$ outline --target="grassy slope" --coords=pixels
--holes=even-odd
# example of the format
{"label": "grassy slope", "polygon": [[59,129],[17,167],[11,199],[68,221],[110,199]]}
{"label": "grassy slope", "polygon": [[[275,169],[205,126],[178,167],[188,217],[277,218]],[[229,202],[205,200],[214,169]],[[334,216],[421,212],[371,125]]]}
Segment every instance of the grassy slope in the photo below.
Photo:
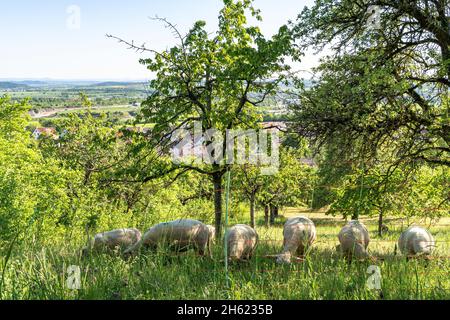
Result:
{"label": "grassy slope", "polygon": [[[262,256],[280,251],[282,235],[282,221],[272,228],[258,227],[261,240],[256,256],[251,262],[230,266],[230,289],[226,287],[222,248],[216,245],[214,261],[198,258],[191,252],[179,256],[161,253],[155,254],[143,253],[132,261],[124,261],[119,258],[104,255],[83,259],[76,255],[77,248],[63,246],[49,250],[30,248],[21,254],[15,254],[6,273],[4,298],[13,299],[228,299],[380,299],[380,292],[366,289],[368,261],[349,265],[335,253],[334,247],[337,243],[336,236],[344,222],[340,219],[326,216],[322,213],[302,213],[314,219],[318,232],[318,239],[306,262],[289,266],[281,266]],[[391,231],[384,239],[376,237],[376,219],[362,219],[371,231],[372,241],[369,247],[373,255],[386,259],[376,263],[381,269],[383,295],[385,299],[450,299],[450,259],[434,259],[428,262],[422,260],[406,262],[403,257],[393,255],[395,243],[399,235],[401,226],[394,220],[389,222]],[[448,256],[450,236],[450,218],[446,218],[430,228],[439,243],[435,255]],[[69,265],[79,265],[82,270],[82,288],[79,292],[66,289],[65,271]],[[299,214],[300,210],[290,209],[283,213],[286,217]]]}

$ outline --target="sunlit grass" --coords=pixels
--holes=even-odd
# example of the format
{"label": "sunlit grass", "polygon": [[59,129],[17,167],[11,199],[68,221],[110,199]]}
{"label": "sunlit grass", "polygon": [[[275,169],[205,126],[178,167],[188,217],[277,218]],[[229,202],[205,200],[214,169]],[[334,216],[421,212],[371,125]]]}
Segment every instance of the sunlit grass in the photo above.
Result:
{"label": "sunlit grass", "polygon": [[[371,262],[354,262],[350,265],[336,253],[334,247],[337,243],[336,235],[345,221],[318,213],[304,213],[314,219],[317,225],[318,239],[305,262],[288,265],[277,265],[274,261],[263,256],[279,252],[282,244],[282,221],[272,228],[258,226],[261,241],[255,257],[250,262],[230,265],[228,277],[230,281],[227,286],[222,247],[217,244],[214,249],[214,259],[200,258],[192,251],[178,256],[170,252],[142,253],[134,259],[126,261],[119,257],[104,254],[83,258],[79,255],[79,247],[66,243],[54,248],[40,248],[26,247],[16,248],[5,272],[5,281],[2,292],[2,299],[220,299],[431,299],[450,299],[450,261],[448,257],[429,261],[419,260],[406,261],[405,257],[394,254],[395,244],[401,229],[392,223],[389,233],[381,239],[376,236],[376,220],[365,220],[373,238],[369,247],[371,254],[381,258],[376,264],[380,267],[382,279],[381,291],[368,289],[366,283],[368,278],[367,269]],[[446,218],[437,225],[430,227],[438,243],[435,256],[448,256],[450,229]],[[67,268],[71,265],[81,266],[81,290],[71,290],[67,288]],[[289,210],[283,213],[287,216],[299,214],[299,210]]]}

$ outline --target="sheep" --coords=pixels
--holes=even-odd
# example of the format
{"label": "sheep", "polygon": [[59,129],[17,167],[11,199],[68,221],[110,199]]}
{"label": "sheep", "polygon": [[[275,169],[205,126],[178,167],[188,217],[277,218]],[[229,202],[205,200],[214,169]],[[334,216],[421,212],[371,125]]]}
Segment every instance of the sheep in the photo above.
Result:
{"label": "sheep", "polygon": [[135,244],[141,240],[141,232],[134,228],[128,228],[126,229],[119,229],[101,233],[95,235],[94,239],[88,241],[88,245],[82,249],[82,253],[85,257],[90,251],[96,252],[105,251],[113,251],[118,248],[122,249],[126,249]]}
{"label": "sheep", "polygon": [[365,225],[357,220],[350,220],[342,229],[338,235],[340,245],[337,246],[337,250],[342,252],[347,259],[351,262],[353,255],[358,259],[365,259],[370,257],[367,250],[370,240],[369,233]]}
{"label": "sheep", "polygon": [[247,225],[242,224],[238,224],[228,229],[226,233],[226,240],[228,248],[227,254],[228,260],[235,262],[238,261],[250,260],[252,257],[258,244],[259,238],[256,230]]}
{"label": "sheep", "polygon": [[214,243],[215,241],[216,230],[214,226],[210,225],[207,225],[207,227],[209,231],[209,235],[210,243]]}
{"label": "sheep", "polygon": [[166,245],[178,252],[185,251],[191,248],[195,249],[202,257],[208,252],[210,257],[212,257],[211,246],[213,240],[210,229],[206,225],[199,221],[190,219],[180,219],[174,221],[157,224],[147,231],[139,242],[129,248],[124,254],[129,255],[135,253],[143,246],[152,249],[156,249],[160,245]]}
{"label": "sheep", "polygon": [[[302,257],[306,251],[316,240],[316,229],[313,221],[306,217],[302,216],[299,216],[288,219],[284,226],[283,235],[284,237],[282,254],[265,256],[271,258],[276,258],[277,263],[281,264],[285,263],[290,264],[293,259],[298,262],[303,261]],[[301,256],[296,258],[295,255]]]}
{"label": "sheep", "polygon": [[429,256],[432,252],[435,246],[435,241],[433,237],[429,231],[423,228],[416,226],[410,227],[401,234],[398,242],[398,246],[402,254],[409,256]]}

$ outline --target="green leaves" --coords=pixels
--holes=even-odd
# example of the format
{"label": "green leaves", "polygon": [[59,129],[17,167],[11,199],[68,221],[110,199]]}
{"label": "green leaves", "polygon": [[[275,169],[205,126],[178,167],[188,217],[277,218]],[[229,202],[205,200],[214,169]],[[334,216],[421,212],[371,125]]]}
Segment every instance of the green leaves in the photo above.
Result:
{"label": "green leaves", "polygon": [[[450,172],[447,168],[434,169],[424,165],[413,171],[408,171],[404,169],[399,169],[389,173],[387,168],[380,165],[372,168],[366,172],[362,173],[357,172],[344,178],[344,183],[335,189],[336,199],[331,206],[330,214],[339,214],[344,216],[361,215],[374,215],[382,212],[386,215],[405,217],[425,218],[434,219],[447,216],[450,209],[449,202],[449,196],[447,191],[450,180]],[[364,184],[360,183],[363,178]]]}
{"label": "green leaves", "polygon": [[[258,108],[266,99],[278,91],[280,83],[284,82],[290,69],[284,58],[292,52],[290,34],[287,27],[282,27],[279,32],[270,39],[266,39],[257,26],[249,26],[247,18],[250,15],[260,20],[259,11],[254,8],[251,0],[224,0],[224,6],[219,14],[217,31],[213,34],[208,33],[203,21],[196,22],[186,35],[182,35],[174,26],[165,20],[161,20],[173,30],[180,43],[164,52],[147,51],[152,53],[152,59],[141,60],[152,71],[156,73],[156,78],[150,83],[155,92],[144,101],[139,121],[156,124],[152,133],[159,147],[164,149],[172,143],[171,139],[177,129],[192,129],[195,121],[200,122],[203,130],[214,129],[220,131],[225,138],[227,130],[236,129],[258,129],[258,122],[262,116]],[[219,186],[228,166],[224,163],[191,165],[187,168],[215,177],[215,189],[223,189]],[[217,190],[217,196],[215,200],[216,228],[221,226],[221,191]],[[220,235],[219,228],[216,233]]]}
{"label": "green leaves", "polygon": [[15,139],[23,139],[25,134],[24,128],[30,119],[28,112],[32,107],[28,104],[28,100],[24,100],[20,102],[11,101],[10,96],[5,95],[0,97],[0,134],[2,138],[11,141]]}
{"label": "green leaves", "polygon": [[[349,153],[363,153],[367,159],[387,144],[397,146],[397,152],[391,160],[412,164],[419,161],[440,165],[449,166],[450,144],[450,127],[442,124],[442,115],[448,115],[449,80],[450,72],[443,72],[449,56],[450,41],[448,23],[433,27],[437,16],[446,21],[444,3],[426,9],[413,2],[383,1],[385,2],[369,1],[362,3],[344,0],[316,1],[315,7],[303,11],[293,29],[302,47],[312,45],[321,48],[330,44],[336,49],[333,56],[326,57],[316,71],[320,78],[312,90],[302,90],[300,105],[293,107],[297,122],[295,128],[299,133],[314,138],[320,144],[330,142],[336,136],[342,136],[347,143],[341,147]],[[366,21],[368,17],[367,9],[375,4],[380,8],[381,30],[369,30]],[[362,139],[365,143],[359,144]]]}
{"label": "green leaves", "polygon": [[[286,76],[280,73],[290,70],[282,58],[289,53],[291,39],[286,27],[281,29],[279,33],[269,40],[264,38],[257,26],[247,26],[247,13],[259,19],[259,11],[253,8],[252,1],[225,1],[219,16],[218,31],[212,36],[206,30],[204,21],[197,21],[185,36],[180,36],[178,45],[164,52],[155,53],[153,57],[142,61],[149,69],[157,74],[156,79],[152,81],[151,86],[156,92],[144,102],[140,121],[156,123],[155,131],[163,135],[170,134],[173,128],[182,125],[188,125],[195,120],[201,121],[205,129],[214,128],[225,131],[236,127],[249,128],[257,128],[256,123],[260,116],[255,113],[255,106],[261,104],[266,97],[276,92],[278,83]],[[263,99],[251,99],[251,95],[256,95]],[[174,29],[176,34],[181,34],[178,30]]]}
{"label": "green leaves", "polygon": [[239,167],[236,171],[234,178],[236,180],[234,184],[238,186],[238,190],[245,195],[249,200],[254,195],[259,203],[276,205],[281,207],[286,206],[308,206],[312,190],[314,187],[316,176],[316,169],[302,162],[302,154],[306,151],[301,149],[295,149],[288,147],[282,147],[280,151],[280,166],[278,172],[273,175],[261,175],[261,169],[254,165],[244,165]]}
{"label": "green leaves", "polygon": [[8,97],[1,97],[0,102],[0,229],[0,248],[4,242],[16,237],[21,240],[35,232],[41,237],[49,236],[48,241],[55,234],[56,228],[50,229],[45,227],[52,223],[54,228],[56,219],[66,208],[66,199],[64,189],[65,171],[60,169],[55,159],[47,159],[43,157],[31,135],[25,128],[29,118],[28,111],[30,107],[26,101],[16,102],[11,102]]}

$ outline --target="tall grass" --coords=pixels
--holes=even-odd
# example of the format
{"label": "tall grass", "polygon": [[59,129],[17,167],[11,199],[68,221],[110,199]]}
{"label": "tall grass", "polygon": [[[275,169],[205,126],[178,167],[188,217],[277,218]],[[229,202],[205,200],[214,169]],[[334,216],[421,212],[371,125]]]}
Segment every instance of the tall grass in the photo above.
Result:
{"label": "tall grass", "polygon": [[[29,246],[15,247],[5,270],[3,288],[3,299],[173,299],[177,300],[194,299],[379,299],[450,299],[450,259],[416,260],[406,261],[405,257],[393,255],[394,243],[400,233],[394,229],[385,239],[378,239],[375,234],[375,226],[369,225],[373,239],[370,245],[371,253],[384,259],[376,263],[381,269],[381,291],[369,289],[366,284],[369,275],[366,271],[371,262],[354,262],[349,264],[335,252],[334,246],[337,242],[336,235],[340,228],[338,224],[317,222],[318,240],[304,262],[290,265],[277,265],[274,261],[263,256],[279,252],[282,230],[281,224],[273,228],[258,227],[261,240],[256,255],[250,262],[229,265],[230,284],[226,286],[226,276],[224,270],[223,249],[220,244],[214,247],[214,259],[200,258],[193,252],[176,255],[172,252],[160,251],[153,253],[143,251],[140,255],[131,260],[125,260],[115,255],[101,254],[83,258],[79,253],[80,246],[63,242],[57,247],[45,248]],[[67,268],[73,264],[81,267],[81,290],[70,290],[67,286]],[[449,228],[436,226],[434,233],[440,245],[435,255],[448,255]],[[1,258],[0,265],[4,264],[6,256]]]}

